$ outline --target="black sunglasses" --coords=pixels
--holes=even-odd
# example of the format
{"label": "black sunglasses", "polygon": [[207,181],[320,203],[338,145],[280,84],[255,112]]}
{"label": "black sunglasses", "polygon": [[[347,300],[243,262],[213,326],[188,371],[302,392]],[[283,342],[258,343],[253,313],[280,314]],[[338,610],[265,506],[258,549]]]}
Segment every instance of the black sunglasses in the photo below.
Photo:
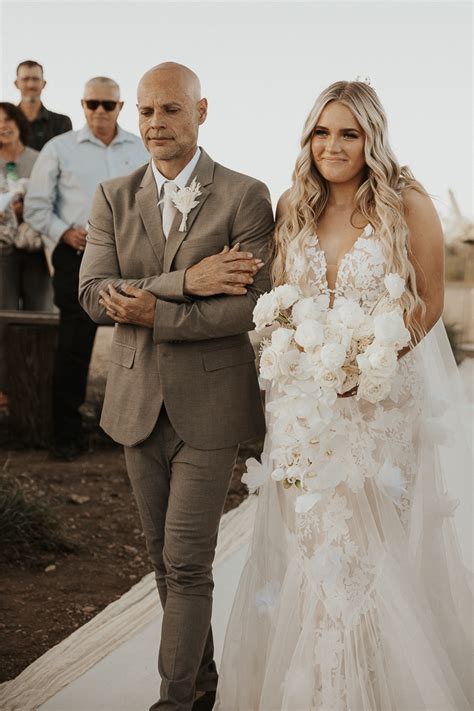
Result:
{"label": "black sunglasses", "polygon": [[114,111],[116,107],[119,102],[110,100],[101,101],[97,100],[83,100],[85,105],[88,109],[93,111],[97,110],[100,105],[108,112]]}

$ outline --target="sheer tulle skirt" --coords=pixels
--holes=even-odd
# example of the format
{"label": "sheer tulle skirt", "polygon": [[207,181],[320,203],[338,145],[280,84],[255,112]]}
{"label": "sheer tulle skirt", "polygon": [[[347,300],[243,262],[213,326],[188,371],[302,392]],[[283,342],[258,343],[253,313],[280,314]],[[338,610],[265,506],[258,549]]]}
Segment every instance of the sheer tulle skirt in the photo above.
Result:
{"label": "sheer tulle skirt", "polygon": [[[451,500],[449,479],[462,479],[463,504],[470,506],[470,452],[465,434],[466,412],[461,411],[462,394],[456,368],[441,323],[417,348],[400,362],[400,373],[390,399],[377,407],[348,398],[338,401],[342,415],[349,424],[351,461],[345,480],[323,494],[323,499],[306,514],[295,514],[294,499],[299,493],[271,480],[261,488],[251,550],[242,575],[227,632],[221,669],[216,709],[220,711],[309,711],[313,709],[347,711],[468,710],[472,703],[472,593],[470,573],[462,561],[453,517],[457,502]],[[263,461],[267,460],[272,447],[270,419]],[[393,475],[394,467],[404,475],[401,483]]]}

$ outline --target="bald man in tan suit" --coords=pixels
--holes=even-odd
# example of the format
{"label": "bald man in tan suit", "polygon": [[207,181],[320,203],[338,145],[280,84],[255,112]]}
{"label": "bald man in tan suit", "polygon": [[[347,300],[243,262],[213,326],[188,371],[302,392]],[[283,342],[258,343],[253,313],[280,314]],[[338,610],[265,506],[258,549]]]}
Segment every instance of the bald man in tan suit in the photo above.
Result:
{"label": "bald man in tan suit", "polygon": [[[218,527],[239,443],[264,434],[264,419],[249,332],[253,327],[252,312],[258,296],[269,288],[268,249],[274,224],[269,192],[263,183],[218,165],[197,144],[199,126],[205,121],[208,108],[195,73],[180,65],[165,63],[145,73],[138,87],[138,105],[141,135],[153,159],[128,177],[108,181],[98,187],[90,219],[88,241],[80,273],[80,302],[97,323],[116,323],[109,374],[101,424],[107,433],[124,445],[127,467],[138,506],[164,612],[158,667],[161,677],[160,699],[150,707],[164,711],[212,710],[217,682],[211,627],[213,578],[212,570]],[[185,185],[192,205],[189,212],[177,210]]]}

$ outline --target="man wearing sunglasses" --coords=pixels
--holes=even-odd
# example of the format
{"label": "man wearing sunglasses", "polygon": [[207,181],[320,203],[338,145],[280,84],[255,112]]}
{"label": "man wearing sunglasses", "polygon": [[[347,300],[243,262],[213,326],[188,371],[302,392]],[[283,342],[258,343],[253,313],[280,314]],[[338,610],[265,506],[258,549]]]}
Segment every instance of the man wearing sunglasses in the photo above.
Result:
{"label": "man wearing sunglasses", "polygon": [[40,154],[32,174],[24,211],[24,220],[43,235],[46,250],[52,255],[55,302],[60,310],[59,337],[55,363],[53,389],[54,456],[68,461],[78,456],[84,445],[79,409],[85,398],[88,370],[97,325],[85,314],[78,301],[78,275],[86,240],[86,227],[94,193],[98,184],[107,179],[126,175],[148,161],[149,157],[139,137],[122,129],[117,122],[123,103],[120,99],[120,90],[115,81],[106,77],[97,77],[87,81],[81,102],[87,123],[78,131],[70,131],[54,138],[45,145]]}

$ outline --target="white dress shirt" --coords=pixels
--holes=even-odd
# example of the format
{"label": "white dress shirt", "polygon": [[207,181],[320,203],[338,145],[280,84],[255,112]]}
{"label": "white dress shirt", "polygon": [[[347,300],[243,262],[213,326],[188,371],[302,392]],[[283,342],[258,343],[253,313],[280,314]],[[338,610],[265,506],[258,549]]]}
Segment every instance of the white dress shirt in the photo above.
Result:
{"label": "white dress shirt", "polygon": [[162,197],[162,187],[165,182],[172,182],[177,186],[178,190],[185,187],[195,168],[201,154],[200,148],[198,147],[193,157],[177,176],[172,180],[169,179],[162,175],[155,165],[153,160],[151,160],[151,164],[158,191],[159,199],[160,201]]}
{"label": "white dress shirt", "polygon": [[139,137],[118,127],[117,134],[108,146],[95,137],[87,125],[77,131],[69,131],[50,140],[41,151],[32,171],[24,208],[24,220],[40,233],[48,243],[44,245],[52,251],[64,232],[74,224],[86,227],[95,191],[99,183],[108,179],[126,175],[149,161],[149,155]]}

